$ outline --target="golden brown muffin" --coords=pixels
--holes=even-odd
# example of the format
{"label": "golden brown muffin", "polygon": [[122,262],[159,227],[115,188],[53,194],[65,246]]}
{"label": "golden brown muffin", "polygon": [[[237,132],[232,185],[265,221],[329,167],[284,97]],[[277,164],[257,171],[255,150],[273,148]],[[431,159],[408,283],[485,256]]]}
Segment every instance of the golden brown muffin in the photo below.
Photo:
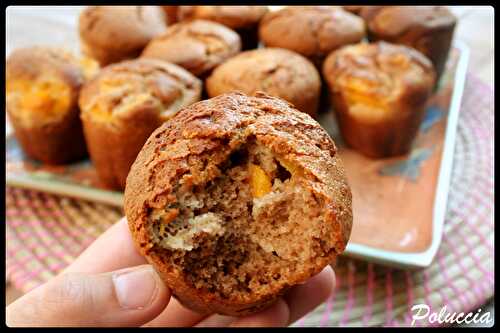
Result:
{"label": "golden brown muffin", "polygon": [[146,47],[142,53],[141,57],[161,59],[178,65],[186,69],[196,76],[203,77],[209,74],[212,69],[227,59],[237,54],[241,49],[241,42],[238,34],[225,26],[212,21],[202,20],[192,20],[178,23],[169,27],[165,33],[153,39]]}
{"label": "golden brown muffin", "polygon": [[258,44],[258,26],[261,19],[268,11],[267,6],[179,6],[178,13],[178,20],[203,19],[217,22],[226,26],[234,30],[240,35],[242,44],[242,49],[245,50],[256,48]]}
{"label": "golden brown muffin", "polygon": [[365,29],[363,20],[355,15],[343,10],[339,7],[327,6],[291,6],[283,9],[266,14],[260,23],[259,34],[261,41],[267,46],[284,48],[292,50],[299,53],[312,60],[315,64],[320,65],[323,59],[332,51],[344,45],[349,44],[356,43],[363,39],[365,35]]}
{"label": "golden brown muffin", "polygon": [[6,65],[6,109],[16,137],[25,153],[32,158],[50,164],[63,164],[83,158],[87,155],[77,101],[82,84],[99,70],[98,63],[88,58],[77,58],[67,51],[59,48],[45,47],[28,47],[18,49],[12,52],[8,58]]}
{"label": "golden brown muffin", "polygon": [[79,32],[82,51],[85,54],[97,60],[101,65],[105,65],[123,60],[137,57],[150,40],[166,30],[165,16],[161,8],[157,6],[92,6],[85,9],[81,14],[79,18]]}
{"label": "golden brown muffin", "polygon": [[312,63],[299,54],[289,50],[276,48],[261,48],[255,50],[245,51],[228,60],[216,68],[206,81],[206,87],[209,97],[214,97],[218,95],[232,91],[240,91],[250,95],[258,91],[264,92],[284,99],[291,103],[298,109],[311,115],[316,115],[321,85],[320,75]]}
{"label": "golden brown muffin", "polygon": [[431,63],[424,55],[409,47],[382,42],[371,44],[366,43],[344,47],[330,54],[324,62],[323,74],[330,88],[332,105],[336,113],[341,132],[348,145],[369,157],[380,158],[407,153],[422,121],[427,100],[431,94],[435,79],[435,74]]}
{"label": "golden brown muffin", "polygon": [[164,11],[167,20],[167,24],[170,25],[174,24],[179,21],[178,20],[177,16],[178,8],[180,6],[161,6]]}
{"label": "golden brown muffin", "polygon": [[373,41],[382,40],[397,44],[402,44],[415,48],[429,58],[432,62],[436,71],[438,81],[444,70],[451,44],[456,23],[456,18],[447,8],[439,6],[367,6],[360,13],[367,23],[369,39]]}
{"label": "golden brown muffin", "polygon": [[99,75],[83,87],[79,101],[85,136],[91,159],[103,184],[114,189],[124,189],[127,174],[139,151],[151,132],[176,113],[179,109],[199,100],[201,92],[201,82],[191,74],[179,66],[159,60],[147,59],[139,59],[121,62],[104,68]]}
{"label": "golden brown muffin", "polygon": [[125,210],[131,232],[139,251],[156,269],[166,284],[183,305],[201,313],[214,312],[227,315],[240,316],[259,311],[270,305],[291,286],[304,282],[319,272],[343,252],[350,235],[352,220],[351,193],[334,143],[325,130],[307,114],[298,111],[283,100],[259,93],[252,97],[237,93],[230,93],[194,104],[184,109],[154,132],[143,147],[130,171],[125,192]]}

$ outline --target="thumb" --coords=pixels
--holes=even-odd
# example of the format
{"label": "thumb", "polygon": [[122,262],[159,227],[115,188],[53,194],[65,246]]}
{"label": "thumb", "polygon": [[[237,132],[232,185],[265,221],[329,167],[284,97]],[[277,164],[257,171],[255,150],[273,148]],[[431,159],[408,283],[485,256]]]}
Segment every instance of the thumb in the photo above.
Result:
{"label": "thumb", "polygon": [[142,265],[108,273],[91,275],[80,273],[67,273],[57,276],[52,280],[25,295],[7,307],[6,312],[6,322],[8,326],[140,326],[152,320],[164,310],[170,300],[170,292],[150,265]]}

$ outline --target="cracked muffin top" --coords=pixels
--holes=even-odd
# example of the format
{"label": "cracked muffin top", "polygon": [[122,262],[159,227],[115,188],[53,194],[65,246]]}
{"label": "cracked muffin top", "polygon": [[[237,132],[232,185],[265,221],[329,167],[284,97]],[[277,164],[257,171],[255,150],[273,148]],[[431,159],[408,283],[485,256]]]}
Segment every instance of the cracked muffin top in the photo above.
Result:
{"label": "cracked muffin top", "polygon": [[278,48],[261,48],[240,53],[216,68],[206,82],[206,88],[210,97],[233,91],[240,91],[250,95],[258,91],[282,98],[293,104],[298,109],[312,115],[316,115],[321,85],[319,73],[311,62],[299,54],[289,50]]}
{"label": "cracked muffin top", "polygon": [[394,37],[405,33],[411,28],[419,27],[423,29],[421,33],[425,33],[425,29],[435,29],[439,27],[447,27],[455,25],[456,21],[455,17],[446,7],[440,6],[364,6],[360,11],[360,15],[366,20],[368,29],[372,32],[378,35],[388,37]]}
{"label": "cracked muffin top", "polygon": [[128,175],[125,193],[125,210],[132,235],[140,252],[153,264],[173,293],[184,305],[201,313],[215,312],[228,315],[238,316],[256,312],[268,306],[293,285],[304,282],[334,260],[345,248],[350,235],[352,220],[351,194],[335,144],[326,131],[310,116],[295,109],[286,101],[261,93],[251,96],[238,93],[229,93],[190,105],[152,133],[139,154]]}
{"label": "cracked muffin top", "polygon": [[99,74],[86,84],[82,90],[79,101],[83,118],[87,117],[95,121],[115,123],[129,119],[131,115],[140,112],[152,112],[158,114],[162,119],[166,120],[176,113],[180,108],[199,100],[201,93],[201,82],[191,74],[177,65],[154,59],[137,59],[120,62],[104,68]]}
{"label": "cracked muffin top", "polygon": [[35,126],[40,126],[63,119],[69,112],[73,112],[77,105],[77,101],[81,86],[89,79],[99,71],[99,65],[91,59],[84,57],[79,58],[64,49],[49,47],[36,46],[16,49],[9,55],[6,65],[6,102],[7,110],[12,117],[16,117],[22,124],[28,127]]}
{"label": "cracked muffin top", "polygon": [[103,65],[138,56],[147,43],[154,37],[160,34],[166,30],[165,15],[161,8],[157,6],[91,6],[83,10],[79,18],[79,31],[81,42],[82,51],[87,55],[92,57],[97,60]]}
{"label": "cracked muffin top", "polygon": [[161,59],[178,65],[186,69],[195,75],[200,76],[205,74],[228,58],[237,54],[241,49],[241,42],[238,34],[225,26],[217,23],[205,20],[192,20],[194,21],[181,22],[169,27],[166,32],[152,40],[146,47],[142,53],[141,57]]}
{"label": "cracked muffin top", "polygon": [[429,59],[419,52],[409,47],[382,42],[346,46],[334,52],[326,58],[323,69],[324,76],[329,85],[332,92],[339,92],[343,94],[348,104],[353,106],[351,112],[366,110],[372,117],[386,114],[374,112],[374,110],[392,110],[386,106],[401,99],[409,101],[422,99],[426,99],[432,89],[435,77],[433,66]]}
{"label": "cracked muffin top", "polygon": [[290,6],[278,11],[270,12],[264,16],[259,27],[259,35],[261,40],[266,46],[286,48],[297,52],[309,58],[320,58],[325,56],[332,51],[344,45],[349,44],[356,43],[363,39],[365,35],[365,28],[363,20],[355,15],[344,10],[338,7],[330,6]]}
{"label": "cracked muffin top", "polygon": [[179,6],[178,13],[178,20],[197,19],[203,19],[217,22],[233,29],[247,28],[256,25],[268,11],[267,6]]}
{"label": "cracked muffin top", "polygon": [[361,10],[360,15],[364,18],[367,25],[368,32],[368,36],[371,41],[382,40],[396,44],[400,44],[415,48],[431,60],[436,70],[436,77],[439,79],[446,68],[446,64],[451,47],[455,28],[457,20],[448,8],[441,6],[366,6]]}

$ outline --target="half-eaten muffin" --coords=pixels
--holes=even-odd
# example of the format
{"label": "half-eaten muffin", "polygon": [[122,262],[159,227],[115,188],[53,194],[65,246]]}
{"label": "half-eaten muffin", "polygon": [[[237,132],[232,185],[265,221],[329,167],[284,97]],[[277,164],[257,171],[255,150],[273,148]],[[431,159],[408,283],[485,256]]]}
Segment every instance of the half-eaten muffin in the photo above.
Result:
{"label": "half-eaten muffin", "polygon": [[334,143],[325,130],[310,116],[295,109],[283,100],[260,93],[252,97],[239,93],[229,93],[188,106],[152,133],[129,172],[125,194],[125,210],[131,231],[139,250],[156,269],[177,298],[186,306],[201,313],[215,312],[228,315],[239,316],[259,311],[270,305],[290,287],[303,282],[319,272],[343,252],[350,235],[352,223],[351,193]]}

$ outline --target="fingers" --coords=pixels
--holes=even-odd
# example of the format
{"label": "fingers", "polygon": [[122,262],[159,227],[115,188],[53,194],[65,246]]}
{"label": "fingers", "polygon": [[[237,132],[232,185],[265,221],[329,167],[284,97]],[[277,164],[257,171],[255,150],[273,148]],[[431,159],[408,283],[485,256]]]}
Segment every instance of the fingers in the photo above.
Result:
{"label": "fingers", "polygon": [[238,319],[237,318],[237,317],[226,316],[218,314],[213,314],[200,322],[195,326],[200,327],[224,327],[228,326]]}
{"label": "fingers", "polygon": [[270,307],[256,314],[251,315],[239,318],[233,322],[230,326],[233,327],[279,327],[288,325],[289,320],[290,316],[290,309],[287,303],[281,298]]}
{"label": "fingers", "polygon": [[[140,255],[136,249],[128,227],[126,218],[123,218],[112,226],[84,251],[64,272],[101,273],[143,264],[147,261]],[[153,320],[144,326],[161,327],[168,327],[191,326],[197,323],[205,317],[182,306],[176,299],[172,299],[166,309]]]}
{"label": "fingers", "polygon": [[219,315],[218,314],[212,315],[200,322],[197,326],[206,327],[217,327],[228,326],[243,327],[247,326],[258,327],[267,327],[288,326],[308,313],[313,310],[330,296],[335,286],[335,276],[332,268],[327,266],[318,274],[310,279],[304,284],[293,287],[285,296],[270,307],[263,311],[249,316],[239,318]]}
{"label": "fingers", "polygon": [[108,273],[91,275],[79,273],[66,273],[59,276],[22,297],[7,307],[6,316],[6,324],[11,327],[28,326],[89,326],[93,327],[120,326],[140,326],[156,317],[166,306],[170,298],[170,291],[166,288],[153,268],[149,264]]}
{"label": "fingers", "polygon": [[296,286],[289,291],[284,297],[290,309],[290,322],[287,324],[291,324],[313,310],[325,301],[326,301],[333,291],[335,286],[335,275],[333,270],[330,266],[326,266],[323,271],[313,277],[304,284]]}
{"label": "fingers", "polygon": [[186,308],[176,299],[173,297],[166,309],[157,317],[153,320],[144,326],[151,327],[190,327],[196,324],[208,316],[206,315],[202,315],[196,312]]}
{"label": "fingers", "polygon": [[133,266],[141,265],[147,262],[137,251],[129,230],[126,219],[123,218],[112,226],[89,246],[70,266],[66,268],[65,272],[100,273],[107,272]]}

